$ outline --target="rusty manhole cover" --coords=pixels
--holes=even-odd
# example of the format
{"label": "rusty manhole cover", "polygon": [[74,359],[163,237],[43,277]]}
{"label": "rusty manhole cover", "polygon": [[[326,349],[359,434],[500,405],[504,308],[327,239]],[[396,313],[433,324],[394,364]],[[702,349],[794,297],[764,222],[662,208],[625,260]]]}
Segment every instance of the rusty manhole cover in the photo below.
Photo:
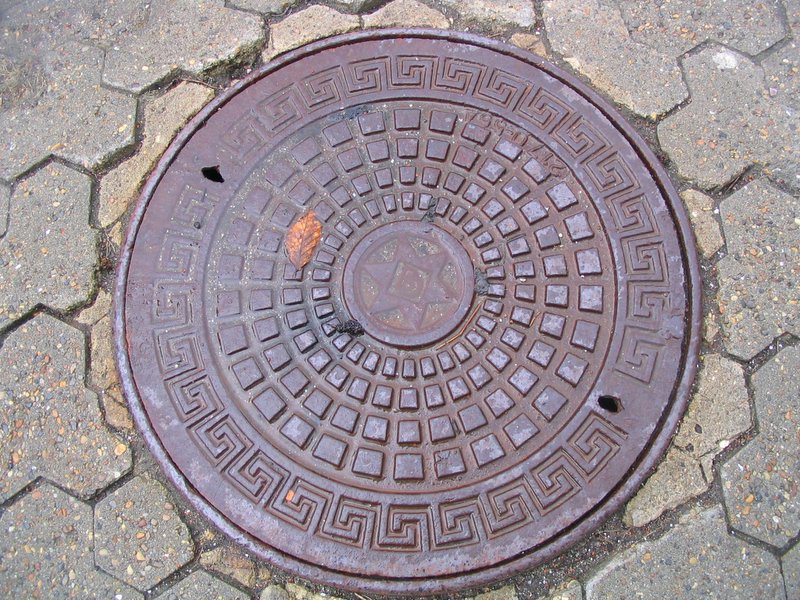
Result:
{"label": "rusty manhole cover", "polygon": [[[676,194],[650,151],[607,104],[578,82],[540,59],[486,39],[452,33],[394,31],[347,35],[293,52],[224,94],[198,116],[171,147],[143,193],[123,256],[117,299],[119,358],[128,399],[153,452],[196,507],[241,543],[288,570],[348,589],[415,593],[457,589],[507,575],[551,557],[595,527],[627,498],[657,462],[685,406],[697,354],[699,284],[691,234]],[[299,271],[288,261],[285,244],[288,229],[312,209],[323,228],[310,262]]]}

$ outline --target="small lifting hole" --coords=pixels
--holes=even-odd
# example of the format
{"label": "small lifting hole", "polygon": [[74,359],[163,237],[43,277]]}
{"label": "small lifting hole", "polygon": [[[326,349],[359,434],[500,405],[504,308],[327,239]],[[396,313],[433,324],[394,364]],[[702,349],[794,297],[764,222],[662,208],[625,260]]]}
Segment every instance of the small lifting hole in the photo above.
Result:
{"label": "small lifting hole", "polygon": [[209,180],[213,182],[219,183],[223,183],[224,179],[220,172],[218,164],[217,166],[205,167],[201,168],[201,172],[204,177]]}
{"label": "small lifting hole", "polygon": [[599,406],[603,409],[608,412],[614,413],[618,413],[622,409],[622,405],[621,401],[617,398],[613,396],[604,395],[599,397],[598,402]]}

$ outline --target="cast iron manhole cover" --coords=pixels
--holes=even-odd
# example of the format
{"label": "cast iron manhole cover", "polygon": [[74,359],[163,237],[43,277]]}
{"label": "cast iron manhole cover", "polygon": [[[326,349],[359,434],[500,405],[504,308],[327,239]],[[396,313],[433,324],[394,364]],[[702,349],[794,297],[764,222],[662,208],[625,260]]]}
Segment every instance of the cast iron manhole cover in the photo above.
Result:
{"label": "cast iron manhole cover", "polygon": [[[699,284],[691,233],[672,186],[646,146],[595,93],[540,59],[474,35],[392,30],[339,37],[289,54],[224,94],[203,111],[172,145],[142,195],[124,252],[116,300],[119,356],[126,392],[149,444],[172,478],[203,513],[249,548],[292,571],[332,584],[362,590],[419,593],[473,586],[541,562],[585,534],[619,506],[657,462],[686,403],[697,351]],[[297,271],[286,254],[287,233],[312,210],[322,227],[309,264]]]}

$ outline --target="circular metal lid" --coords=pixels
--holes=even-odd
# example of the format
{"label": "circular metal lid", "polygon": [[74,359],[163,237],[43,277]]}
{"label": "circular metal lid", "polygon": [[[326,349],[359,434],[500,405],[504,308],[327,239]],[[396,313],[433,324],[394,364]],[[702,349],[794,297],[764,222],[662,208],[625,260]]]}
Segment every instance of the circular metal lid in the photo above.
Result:
{"label": "circular metal lid", "polygon": [[[331,39],[288,54],[223,94],[195,118],[169,149],[142,194],[124,250],[117,291],[116,318],[120,371],[136,419],[158,461],[199,510],[240,542],[286,569],[333,585],[386,592],[431,592],[475,585],[541,562],[588,532],[630,495],[658,460],[685,406],[697,356],[700,284],[690,228],[673,188],[645,144],[597,94],[537,57],[472,35],[416,30],[360,33]],[[287,248],[287,239],[310,222],[319,235],[299,236],[300,249]],[[291,251],[310,259],[298,264]]]}

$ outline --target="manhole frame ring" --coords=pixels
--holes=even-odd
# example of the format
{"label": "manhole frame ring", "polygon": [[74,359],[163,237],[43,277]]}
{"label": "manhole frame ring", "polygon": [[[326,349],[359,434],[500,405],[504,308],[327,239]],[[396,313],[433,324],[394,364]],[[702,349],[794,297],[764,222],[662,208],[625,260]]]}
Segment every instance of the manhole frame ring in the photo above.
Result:
{"label": "manhole frame ring", "polygon": [[[646,142],[611,103],[574,76],[534,54],[503,42],[464,32],[419,28],[391,28],[347,33],[310,43],[279,56],[224,91],[196,114],[178,133],[151,172],[131,212],[118,264],[114,289],[113,320],[116,364],[122,388],[137,427],[151,453],[171,483],[197,511],[217,529],[258,557],[296,576],[348,590],[399,596],[410,593],[428,595],[458,591],[498,582],[553,559],[587,536],[621,508],[652,473],[660,462],[685,412],[697,371],[700,353],[702,314],[702,281],[694,234],[685,208],[666,171]],[[674,389],[674,400],[668,413],[662,416],[657,433],[636,464],[630,477],[618,483],[601,502],[557,536],[518,556],[481,570],[432,578],[376,579],[328,569],[286,554],[253,538],[211,505],[192,485],[169,457],[151,423],[135,384],[127,349],[127,339],[124,315],[127,277],[134,244],[150,199],[168,168],[186,144],[212,115],[245,88],[288,64],[318,52],[361,41],[372,41],[397,37],[449,40],[479,47],[529,63],[568,86],[595,106],[600,112],[632,146],[666,198],[681,248],[689,294],[687,300],[687,339],[683,351],[681,376]]]}

